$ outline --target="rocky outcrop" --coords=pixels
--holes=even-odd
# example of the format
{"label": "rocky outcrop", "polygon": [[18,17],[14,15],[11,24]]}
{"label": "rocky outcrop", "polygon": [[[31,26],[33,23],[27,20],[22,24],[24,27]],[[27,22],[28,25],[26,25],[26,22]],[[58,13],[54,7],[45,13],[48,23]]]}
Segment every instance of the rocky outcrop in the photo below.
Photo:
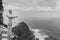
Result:
{"label": "rocky outcrop", "polygon": [[49,38],[45,38],[45,40],[57,40],[57,39],[51,36],[47,37]]}
{"label": "rocky outcrop", "polygon": [[[35,38],[35,35],[33,34],[33,31],[29,30],[29,28],[28,25],[26,23],[22,22],[16,25],[14,28],[12,28],[12,31],[17,37],[14,37],[15,39],[17,39],[17,40],[36,40]],[[37,40],[38,40],[38,39]]]}

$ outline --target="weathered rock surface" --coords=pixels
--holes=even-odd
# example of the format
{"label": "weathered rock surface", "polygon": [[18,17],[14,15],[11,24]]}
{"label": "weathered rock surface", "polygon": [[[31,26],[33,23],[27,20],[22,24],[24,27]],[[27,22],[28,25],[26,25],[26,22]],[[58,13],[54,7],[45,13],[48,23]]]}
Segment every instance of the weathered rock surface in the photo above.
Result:
{"label": "weathered rock surface", "polygon": [[13,28],[12,27],[12,31],[17,37],[14,38],[17,40],[37,40],[35,38],[35,34],[34,36],[33,31],[29,30],[29,28],[27,24],[23,22],[22,22],[18,24]]}
{"label": "weathered rock surface", "polygon": [[57,40],[57,39],[51,36],[47,37],[49,38],[45,38],[45,40]]}

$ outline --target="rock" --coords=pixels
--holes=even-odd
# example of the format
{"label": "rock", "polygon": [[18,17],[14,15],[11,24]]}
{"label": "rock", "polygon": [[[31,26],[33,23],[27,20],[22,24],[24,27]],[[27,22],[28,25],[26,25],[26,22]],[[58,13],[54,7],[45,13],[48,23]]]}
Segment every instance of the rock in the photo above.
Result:
{"label": "rock", "polygon": [[18,24],[13,28],[12,27],[12,32],[18,37],[15,39],[20,40],[35,40],[35,36],[32,31],[31,31],[26,23],[22,22]]}
{"label": "rock", "polygon": [[39,38],[36,38],[36,40],[39,40]]}
{"label": "rock", "polygon": [[51,36],[47,37],[49,38],[45,38],[45,40],[57,40],[57,39]]}

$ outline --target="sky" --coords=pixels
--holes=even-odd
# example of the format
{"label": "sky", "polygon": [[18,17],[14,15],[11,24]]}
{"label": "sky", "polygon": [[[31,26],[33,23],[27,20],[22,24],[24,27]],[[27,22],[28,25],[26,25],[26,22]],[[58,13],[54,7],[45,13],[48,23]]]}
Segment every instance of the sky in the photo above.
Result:
{"label": "sky", "polygon": [[36,18],[44,19],[48,18],[46,19],[51,18],[53,18],[60,17],[60,0],[49,0],[51,1],[47,0],[49,1],[45,0],[3,0],[4,12],[3,11],[4,15],[4,19],[5,17],[4,22],[4,23],[8,22],[5,20],[8,19],[6,16],[6,14],[9,14],[9,9],[11,9],[13,14],[14,15],[19,17],[17,18],[16,19],[18,22],[24,18],[29,18],[29,17],[33,18],[37,17]]}

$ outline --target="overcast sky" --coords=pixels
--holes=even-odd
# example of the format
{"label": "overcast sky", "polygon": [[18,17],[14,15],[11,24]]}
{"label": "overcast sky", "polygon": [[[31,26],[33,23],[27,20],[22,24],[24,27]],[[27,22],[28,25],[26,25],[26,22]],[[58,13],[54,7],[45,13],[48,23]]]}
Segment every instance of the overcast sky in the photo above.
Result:
{"label": "overcast sky", "polygon": [[6,19],[4,19],[6,23],[7,16],[6,18],[6,14],[10,13],[7,11],[10,9],[11,9],[13,13],[13,15],[17,16],[18,14],[18,18],[15,20],[19,20],[23,18],[30,18],[28,17],[35,18],[46,19],[51,18],[55,18],[60,17],[60,1],[58,0],[3,0],[4,12],[4,18]]}

